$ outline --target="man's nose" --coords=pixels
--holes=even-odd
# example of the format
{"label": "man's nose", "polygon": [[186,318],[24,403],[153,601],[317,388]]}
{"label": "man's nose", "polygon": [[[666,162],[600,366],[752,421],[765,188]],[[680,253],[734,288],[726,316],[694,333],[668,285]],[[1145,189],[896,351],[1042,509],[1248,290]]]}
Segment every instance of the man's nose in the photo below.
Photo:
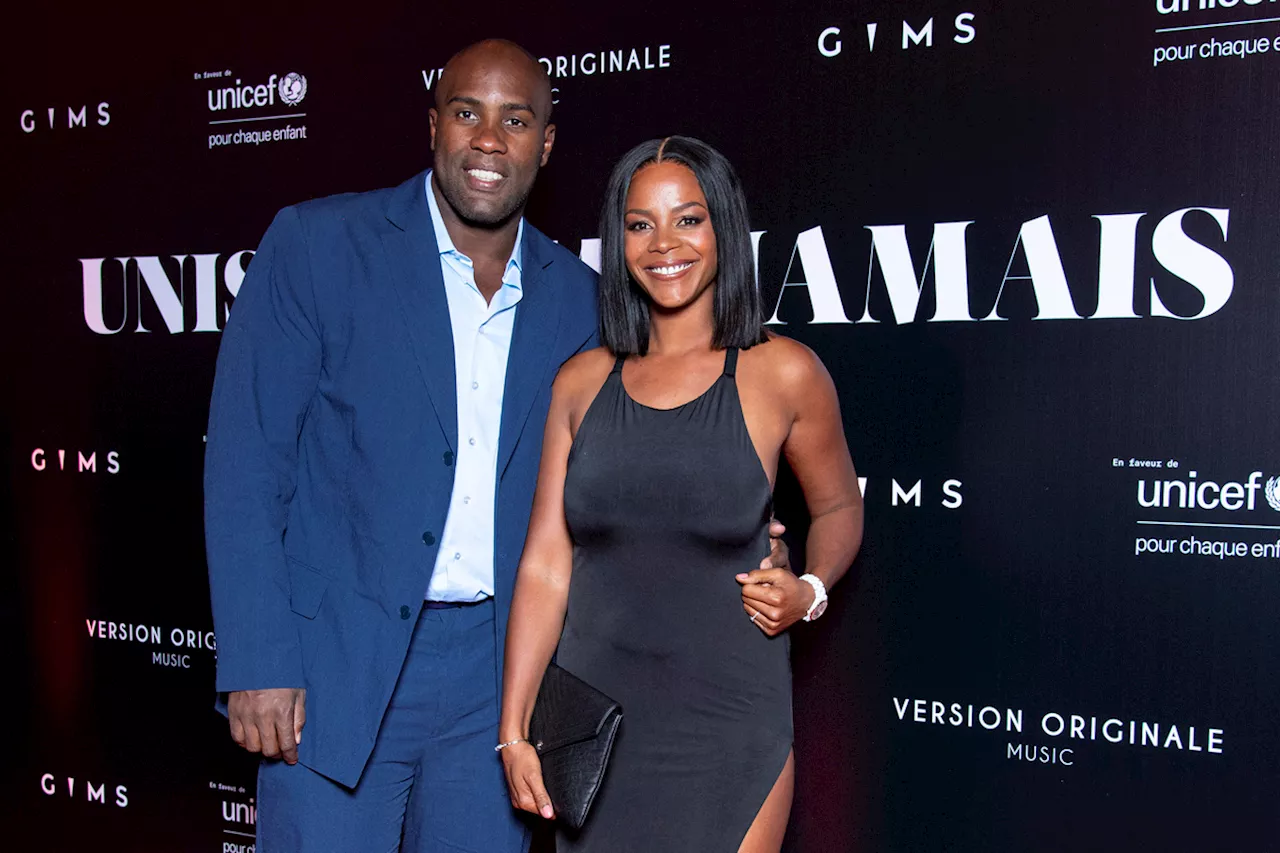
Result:
{"label": "man's nose", "polygon": [[505,137],[500,128],[490,124],[485,124],[478,128],[471,142],[472,147],[487,154],[492,153],[505,153],[506,149]]}

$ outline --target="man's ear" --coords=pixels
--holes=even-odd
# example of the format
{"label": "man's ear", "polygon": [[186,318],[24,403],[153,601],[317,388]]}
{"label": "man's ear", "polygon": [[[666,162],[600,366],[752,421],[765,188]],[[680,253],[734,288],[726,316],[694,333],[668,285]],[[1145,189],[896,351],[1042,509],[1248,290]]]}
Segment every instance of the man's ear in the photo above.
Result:
{"label": "man's ear", "polygon": [[430,150],[434,153],[436,136],[438,112],[434,107],[428,109],[429,119],[429,130]]}
{"label": "man's ear", "polygon": [[[548,124],[544,130],[544,140],[542,153],[540,161],[540,166],[545,166],[549,160],[550,155],[554,144],[556,128],[554,124]],[[433,124],[433,137],[434,135],[434,122]]]}

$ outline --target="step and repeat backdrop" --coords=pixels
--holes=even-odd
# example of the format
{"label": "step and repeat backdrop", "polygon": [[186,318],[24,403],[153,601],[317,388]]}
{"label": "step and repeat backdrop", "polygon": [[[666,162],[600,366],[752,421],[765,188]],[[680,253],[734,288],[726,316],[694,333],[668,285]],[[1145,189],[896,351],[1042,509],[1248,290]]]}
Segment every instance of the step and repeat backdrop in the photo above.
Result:
{"label": "step and repeat backdrop", "polygon": [[[14,16],[3,68],[5,326],[0,401],[4,469],[1,608],[7,677],[3,847],[16,850],[253,851],[256,764],[233,745],[212,696],[216,655],[203,554],[201,472],[208,401],[219,339],[259,240],[277,208],[312,197],[392,185],[429,166],[427,111],[443,64],[458,47],[490,34],[515,38],[543,61],[555,84],[557,145],[530,204],[529,219],[588,261],[599,257],[597,210],[610,164],[639,140],[681,132],[713,142],[737,165],[747,188],[770,327],[812,346],[834,375],[868,510],[865,548],[822,622],[793,631],[798,785],[788,851],[1212,851],[1280,849],[1280,394],[1275,377],[1280,294],[1280,3],[1275,0],[821,0],[804,4],[385,4],[327,9],[306,4],[195,4],[166,11],[47,9]],[[802,544],[805,516],[794,485],[781,483],[778,510]]]}

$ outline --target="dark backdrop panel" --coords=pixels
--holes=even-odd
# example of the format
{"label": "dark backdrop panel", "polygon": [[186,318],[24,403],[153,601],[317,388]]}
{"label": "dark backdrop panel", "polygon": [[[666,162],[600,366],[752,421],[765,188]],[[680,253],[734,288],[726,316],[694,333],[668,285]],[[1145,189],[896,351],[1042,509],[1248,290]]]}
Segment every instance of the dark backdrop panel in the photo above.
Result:
{"label": "dark backdrop panel", "polygon": [[[204,424],[219,332],[252,250],[277,208],[303,199],[394,184],[428,166],[427,115],[435,72],[459,46],[494,33],[518,39],[556,72],[558,144],[531,202],[529,218],[573,250],[595,236],[600,193],[611,162],[639,140],[674,133],[696,134],[723,149],[742,173],[760,240],[759,279],[780,331],[812,346],[834,375],[867,503],[867,543],[823,621],[793,631],[798,788],[788,847],[792,851],[1263,850],[1275,845],[1280,691],[1276,686],[1280,487],[1273,377],[1280,177],[1280,8],[1271,3],[1083,2],[868,2],[652,7],[417,4],[336,10],[302,6],[28,11],[17,17],[3,67],[7,332],[0,339],[4,453],[3,636],[10,659],[12,740],[3,778],[9,836],[39,849],[250,850],[255,764],[233,746],[211,704],[214,660],[200,516]],[[238,79],[272,102],[212,111],[209,93]],[[803,499],[784,477],[778,503],[802,559]],[[305,96],[287,102],[275,86],[291,72],[305,77]]]}

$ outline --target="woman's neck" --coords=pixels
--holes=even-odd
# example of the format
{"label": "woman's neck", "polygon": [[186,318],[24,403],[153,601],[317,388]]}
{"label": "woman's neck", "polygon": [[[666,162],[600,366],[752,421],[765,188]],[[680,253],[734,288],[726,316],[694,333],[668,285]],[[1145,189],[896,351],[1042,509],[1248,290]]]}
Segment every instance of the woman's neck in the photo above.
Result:
{"label": "woman's neck", "polygon": [[675,311],[666,311],[650,306],[650,321],[648,354],[652,355],[675,356],[711,350],[714,335],[713,288],[708,288],[704,295],[695,302]]}

